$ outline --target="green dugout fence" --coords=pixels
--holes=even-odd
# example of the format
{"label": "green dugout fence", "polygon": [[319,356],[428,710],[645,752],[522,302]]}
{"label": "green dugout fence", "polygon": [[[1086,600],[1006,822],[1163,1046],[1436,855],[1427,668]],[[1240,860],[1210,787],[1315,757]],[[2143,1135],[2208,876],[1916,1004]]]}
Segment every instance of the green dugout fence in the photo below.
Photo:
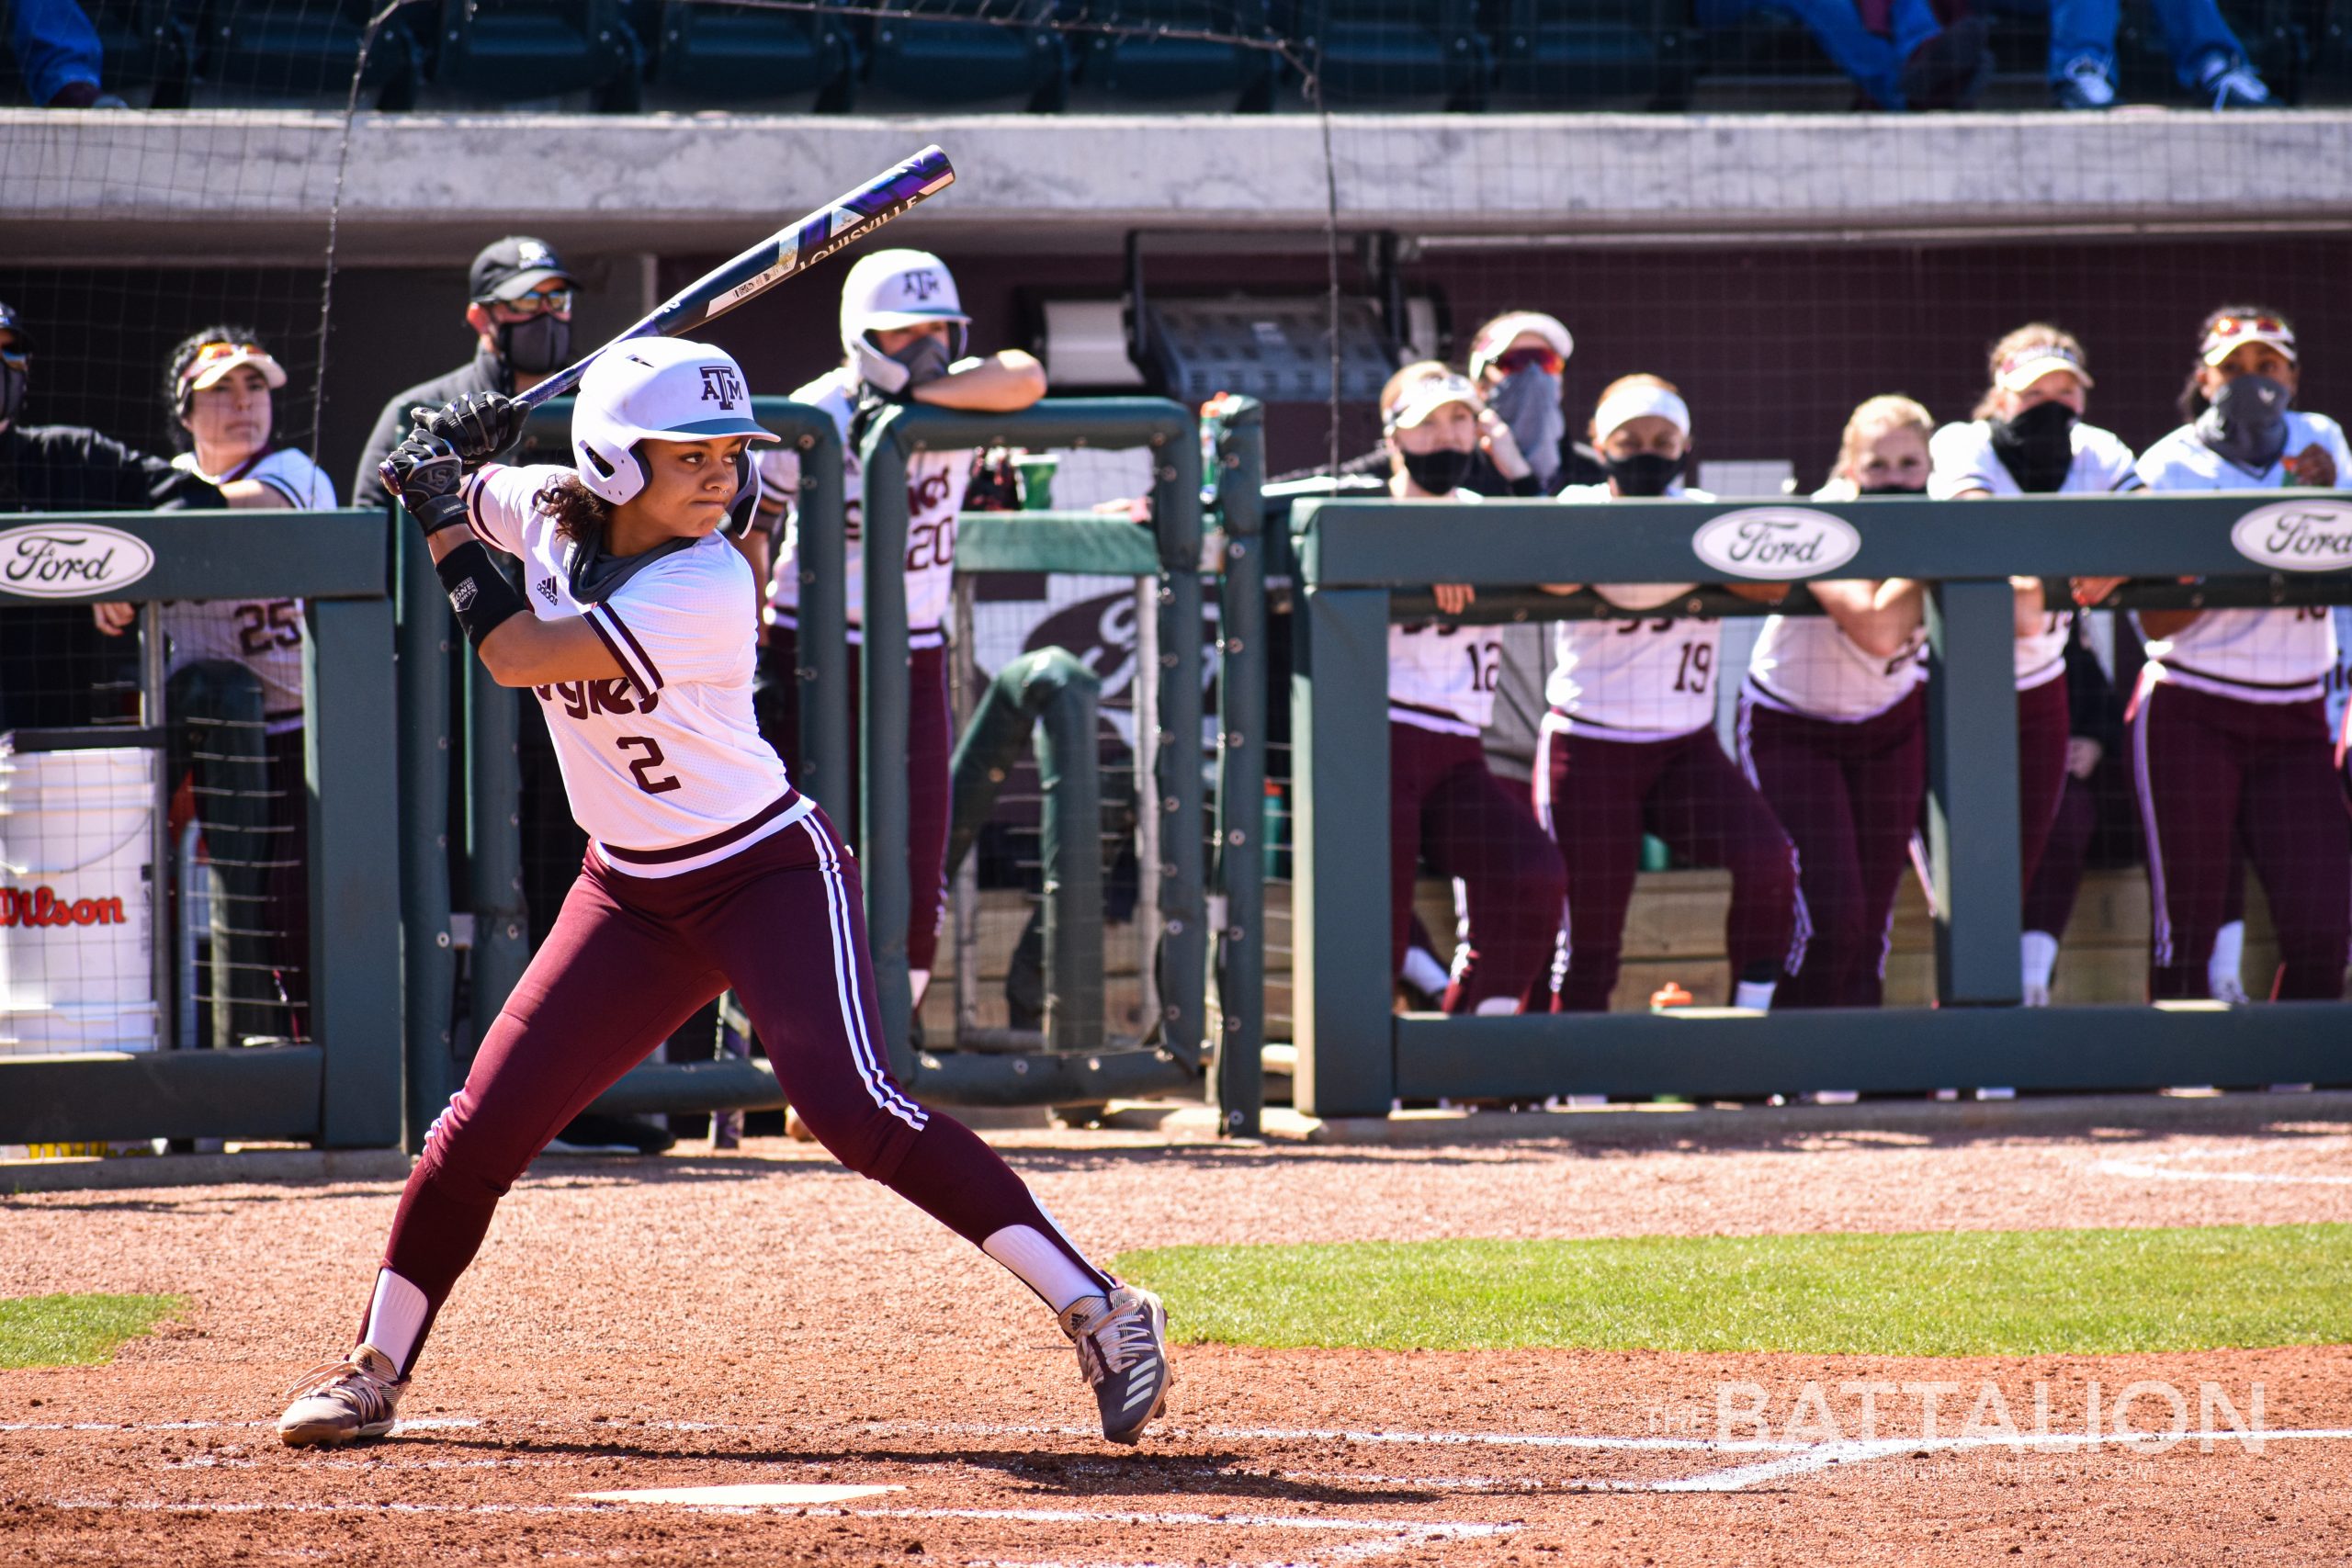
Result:
{"label": "green dugout fence", "polygon": [[[1896,1092],[1969,1083],[2034,1089],[2148,1089],[2184,1084],[2342,1081],[2352,1060],[2352,1007],[2327,1003],[2021,1009],[2018,1002],[2019,882],[2011,577],[2129,576],[2154,581],[2122,591],[2127,607],[2217,607],[2352,602],[2352,506],[2333,491],[2190,496],[2040,497],[1969,503],[1962,526],[1945,503],[1896,500],[1825,505],[1623,501],[1600,509],[1495,501],[1477,507],[1347,500],[1300,501],[1293,518],[1300,583],[1292,694],[1296,838],[1296,1104],[1317,1116],[1385,1115],[1398,1100],[1582,1094],[1745,1098],[1818,1089]],[[1389,621],[1430,615],[1431,582],[1470,582],[1483,591],[1468,619],[1560,618],[1595,612],[1523,592],[1529,583],[1788,581],[1837,576],[1929,581],[1928,836],[1935,882],[1938,1005],[1932,1009],[1733,1014],[1717,1011],[1460,1018],[1391,1013],[1388,950],[1386,635]],[[1767,613],[1702,586],[1676,614]]]}

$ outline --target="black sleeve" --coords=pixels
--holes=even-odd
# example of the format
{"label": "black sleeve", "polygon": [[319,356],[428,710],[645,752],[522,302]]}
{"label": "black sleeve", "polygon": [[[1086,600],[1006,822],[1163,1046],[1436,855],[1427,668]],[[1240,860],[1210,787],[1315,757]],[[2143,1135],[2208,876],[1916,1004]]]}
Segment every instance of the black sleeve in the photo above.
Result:
{"label": "black sleeve", "polygon": [[82,448],[83,460],[95,479],[91,491],[105,490],[113,507],[123,510],[207,510],[225,508],[226,501],[212,484],[159,457],[142,453],[96,432],[89,432]]}

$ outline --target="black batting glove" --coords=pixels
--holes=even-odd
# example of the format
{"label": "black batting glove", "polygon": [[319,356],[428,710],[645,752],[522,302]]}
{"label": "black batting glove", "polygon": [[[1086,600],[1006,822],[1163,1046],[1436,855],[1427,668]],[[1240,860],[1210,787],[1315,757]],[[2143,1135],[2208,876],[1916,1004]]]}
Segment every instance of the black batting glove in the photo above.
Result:
{"label": "black batting glove", "polygon": [[398,445],[379,466],[379,475],[386,488],[397,496],[428,538],[444,529],[465,525],[465,505],[459,491],[464,477],[465,462],[450,444],[418,431]]}
{"label": "black batting glove", "polygon": [[467,471],[477,468],[517,444],[530,412],[526,406],[495,392],[481,392],[458,400],[417,421],[418,430],[446,444],[462,459]]}

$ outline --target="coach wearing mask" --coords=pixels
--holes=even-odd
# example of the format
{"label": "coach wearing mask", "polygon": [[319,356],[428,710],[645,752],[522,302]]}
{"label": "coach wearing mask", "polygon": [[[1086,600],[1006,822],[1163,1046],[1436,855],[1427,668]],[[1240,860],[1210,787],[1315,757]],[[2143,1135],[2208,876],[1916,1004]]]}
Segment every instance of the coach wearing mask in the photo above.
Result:
{"label": "coach wearing mask", "polygon": [[465,320],[477,334],[477,350],[469,364],[398,393],[386,403],[363,451],[351,490],[356,502],[388,497],[377,474],[380,461],[409,434],[413,408],[434,410],[471,393],[494,391],[514,397],[571,363],[571,318],[576,282],[549,245],[531,237],[507,237],[482,249],[471,263]]}

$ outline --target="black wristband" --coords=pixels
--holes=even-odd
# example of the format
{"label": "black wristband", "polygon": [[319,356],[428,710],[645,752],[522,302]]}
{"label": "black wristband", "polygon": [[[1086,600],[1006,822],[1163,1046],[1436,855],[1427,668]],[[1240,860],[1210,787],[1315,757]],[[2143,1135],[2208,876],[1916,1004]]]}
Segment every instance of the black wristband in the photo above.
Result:
{"label": "black wristband", "polygon": [[486,547],[477,539],[469,539],[451,549],[436,563],[435,570],[448,595],[454,614],[473,646],[479,649],[491,633],[511,617],[527,613],[527,604],[496,564]]}
{"label": "black wristband", "polygon": [[444,494],[412,502],[404,500],[402,505],[427,538],[447,528],[466,525],[468,522],[466,503],[460,495]]}

